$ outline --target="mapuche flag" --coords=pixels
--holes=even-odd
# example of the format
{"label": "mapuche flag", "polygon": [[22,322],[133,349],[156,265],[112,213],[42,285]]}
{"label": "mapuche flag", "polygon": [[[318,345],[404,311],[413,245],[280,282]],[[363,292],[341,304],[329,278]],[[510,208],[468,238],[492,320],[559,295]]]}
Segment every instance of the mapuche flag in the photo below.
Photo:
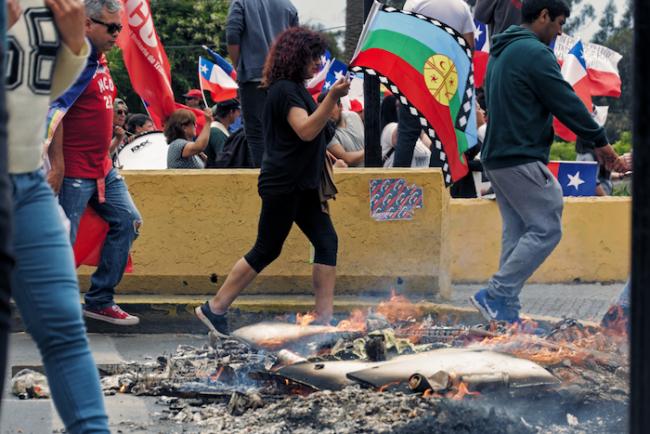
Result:
{"label": "mapuche flag", "polygon": [[457,181],[468,173],[467,161],[463,153],[477,144],[474,82],[471,51],[462,35],[439,20],[386,6],[375,2],[367,19],[350,66],[353,71],[363,71],[368,74],[377,76],[401,102],[409,107],[412,114],[418,116],[423,129],[431,138],[438,151],[447,184]]}

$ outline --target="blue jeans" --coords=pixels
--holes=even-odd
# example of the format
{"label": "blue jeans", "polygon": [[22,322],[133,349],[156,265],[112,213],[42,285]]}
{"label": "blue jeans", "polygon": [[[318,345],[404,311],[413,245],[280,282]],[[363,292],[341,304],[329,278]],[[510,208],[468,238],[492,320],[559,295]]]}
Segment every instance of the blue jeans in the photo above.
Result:
{"label": "blue jeans", "polygon": [[91,278],[91,286],[85,297],[86,308],[99,309],[112,306],[114,302],[115,287],[119,284],[127,264],[129,251],[133,242],[137,238],[142,220],[138,211],[134,204],[123,179],[116,169],[111,169],[105,180],[105,202],[100,204],[97,189],[96,179],[64,178],[59,197],[59,201],[71,223],[71,242],[75,242],[80,221],[88,204],[109,224],[109,230],[101,254],[100,262],[97,269]]}
{"label": "blue jeans", "polygon": [[97,369],[88,344],[78,298],[79,292],[73,255],[68,236],[58,213],[56,200],[42,173],[38,171],[26,174],[12,175],[15,222],[13,245],[16,264],[12,276],[13,295],[27,329],[35,341],[41,354],[55,405],[68,431],[72,433],[108,433],[108,423]]}

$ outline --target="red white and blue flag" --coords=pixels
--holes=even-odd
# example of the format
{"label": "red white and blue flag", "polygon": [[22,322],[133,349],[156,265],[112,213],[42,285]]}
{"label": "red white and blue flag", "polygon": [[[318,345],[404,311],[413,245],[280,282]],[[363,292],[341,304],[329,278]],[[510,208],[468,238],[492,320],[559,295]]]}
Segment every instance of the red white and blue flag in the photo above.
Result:
{"label": "red white and blue flag", "polygon": [[217,65],[229,76],[234,80],[237,80],[237,73],[235,68],[224,58],[216,52],[208,47],[204,45],[203,47],[208,53],[212,59],[213,62]]}
{"label": "red white and blue flag", "polygon": [[[603,96],[620,97],[621,93],[621,80],[618,69],[618,64],[622,57],[619,53],[601,45],[590,43],[583,43],[583,53],[589,82],[589,86],[592,96]],[[554,44],[554,51],[559,62],[562,63],[571,55],[571,51],[580,39],[563,34],[558,37]]]}
{"label": "red white and blue flag", "polygon": [[[591,84],[588,75],[586,61],[584,55],[584,48],[582,42],[578,40],[565,57],[562,66],[562,74],[566,81],[571,85],[578,96],[585,105],[589,112],[593,111]],[[576,141],[576,135],[570,130],[555,118],[554,123],[555,134],[564,140],[569,141]]]}
{"label": "red white and blue flag", "polygon": [[321,58],[321,66],[319,72],[306,83],[306,87],[311,95],[315,95],[319,94],[322,90],[329,73],[329,71],[335,59],[332,59],[329,51],[326,51],[324,55]]}
{"label": "red white and blue flag", "polygon": [[551,161],[548,165],[549,169],[557,179],[562,188],[564,196],[595,196],[595,192],[597,184],[598,166],[597,162],[555,161]]}
{"label": "red white and blue flag", "polygon": [[490,43],[488,27],[487,25],[475,19],[474,18],[475,28],[475,50],[473,56],[473,58],[475,85],[477,88],[482,87],[486,73],[490,50]]}
{"label": "red white and blue flag", "polygon": [[322,87],[322,91],[328,91],[339,79],[344,77],[348,69],[346,64],[334,58],[329,68],[328,73]]}
{"label": "red white and blue flag", "polygon": [[219,102],[235,98],[237,97],[238,85],[228,73],[218,65],[202,57],[199,57],[199,76],[200,86],[202,90],[210,92],[211,97],[214,102]]}

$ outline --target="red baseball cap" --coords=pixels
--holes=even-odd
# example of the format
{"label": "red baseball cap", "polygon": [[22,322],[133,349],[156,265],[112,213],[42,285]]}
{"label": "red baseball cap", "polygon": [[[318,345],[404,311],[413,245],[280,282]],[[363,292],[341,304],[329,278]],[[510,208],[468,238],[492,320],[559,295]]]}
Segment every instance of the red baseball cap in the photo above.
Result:
{"label": "red baseball cap", "polygon": [[189,98],[196,98],[200,99],[203,98],[203,94],[202,94],[201,90],[197,89],[190,89],[187,93],[183,95],[186,99]]}
{"label": "red baseball cap", "polygon": [[358,113],[364,110],[364,108],[360,101],[356,99],[352,99],[350,105],[350,111]]}

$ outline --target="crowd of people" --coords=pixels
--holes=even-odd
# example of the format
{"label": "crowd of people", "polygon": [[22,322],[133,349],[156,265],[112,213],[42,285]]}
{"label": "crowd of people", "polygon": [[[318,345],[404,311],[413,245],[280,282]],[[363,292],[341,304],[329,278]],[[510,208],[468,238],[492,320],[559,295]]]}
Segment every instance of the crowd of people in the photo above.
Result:
{"label": "crowd of people", "polygon": [[[0,360],[4,364],[9,318],[9,287],[28,330],[40,349],[56,407],[69,433],[109,432],[98,375],[89,349],[82,316],[120,325],[136,325],[140,320],[115,304],[115,290],[125,272],[131,248],[144,222],[119,171],[119,149],[138,136],[153,131],[155,122],[145,113],[129,114],[128,106],[117,94],[104,53],[113,48],[122,27],[123,4],[117,0],[6,0],[6,29],[15,43],[28,47],[34,43],[25,9],[33,7],[49,7],[53,18],[45,23],[59,39],[53,71],[40,71],[37,77],[50,77],[46,91],[35,91],[29,77],[7,75],[7,86],[0,91],[0,298]],[[223,101],[210,108],[202,107],[203,93],[195,88],[183,95],[190,110],[179,109],[165,120],[164,135],[168,144],[167,167],[193,169],[223,167],[223,156],[235,140],[247,153],[250,167],[260,167],[258,190],[261,200],[257,238],[252,248],[237,261],[215,296],[196,308],[195,314],[209,329],[222,336],[229,335],[227,313],[235,298],[279,255],[294,221],[314,247],[313,278],[317,323],[330,324],[332,318],[338,247],[338,240],[327,203],[336,193],[331,166],[356,167],[364,165],[363,107],[345,111],[340,101],[350,90],[350,81],[344,77],[314,99],[303,83],[318,72],[327,45],[321,34],[299,26],[297,11],[290,0],[232,0],[226,28],[229,56],[238,69],[239,99]],[[520,310],[519,295],[526,280],[553,250],[561,238],[562,193],[557,181],[546,167],[553,132],[550,120],[553,114],[589,144],[585,145],[606,170],[624,172],[630,169],[630,157],[619,157],[608,143],[604,128],[596,123],[564,79],[549,44],[559,34],[571,11],[563,0],[478,0],[474,13],[489,25],[495,35],[481,109],[477,110],[477,123],[484,136],[479,151],[483,168],[492,183],[503,222],[502,251],[499,270],[471,300],[486,319],[518,323]],[[425,167],[438,164],[436,152],[416,117],[393,96],[386,94],[381,107],[381,142],[384,167]],[[87,207],[100,216],[109,228],[82,307],[72,248]],[[405,9],[444,21],[464,36],[471,47],[475,41],[471,10],[462,0],[408,0]],[[62,98],[70,102],[61,121],[54,125],[44,167],[42,145],[49,104]],[[205,127],[198,133],[196,109],[201,109]],[[9,67],[10,72],[27,70],[26,66]],[[241,114],[244,130],[234,128]],[[28,62],[27,58],[13,57],[11,62]],[[466,157],[481,166],[473,153]]]}

